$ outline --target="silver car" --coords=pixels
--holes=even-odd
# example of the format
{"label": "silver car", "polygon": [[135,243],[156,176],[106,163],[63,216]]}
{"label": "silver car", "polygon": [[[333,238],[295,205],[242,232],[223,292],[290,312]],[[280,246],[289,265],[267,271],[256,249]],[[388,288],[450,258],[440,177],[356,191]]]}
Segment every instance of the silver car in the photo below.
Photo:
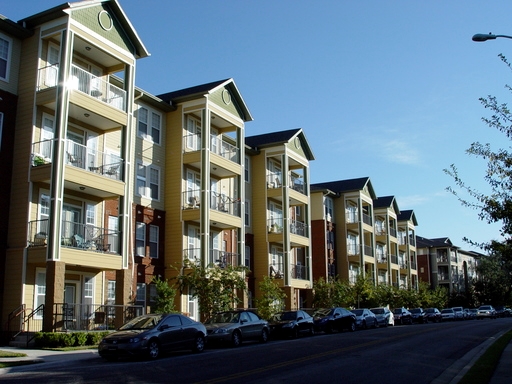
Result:
{"label": "silver car", "polygon": [[372,308],[370,309],[375,315],[377,319],[378,325],[386,327],[390,325],[394,326],[394,316],[392,312],[386,307],[380,307],[376,308]]}
{"label": "silver car", "polygon": [[209,342],[226,342],[235,347],[239,346],[242,342],[250,340],[257,340],[261,342],[267,342],[269,334],[269,326],[267,321],[261,318],[254,312],[246,310],[235,310],[218,313],[205,322]]}

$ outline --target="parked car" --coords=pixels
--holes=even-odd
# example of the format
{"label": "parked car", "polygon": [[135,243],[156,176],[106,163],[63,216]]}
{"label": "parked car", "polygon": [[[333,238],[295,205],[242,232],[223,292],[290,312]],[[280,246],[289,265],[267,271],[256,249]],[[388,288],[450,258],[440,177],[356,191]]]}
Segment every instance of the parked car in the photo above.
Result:
{"label": "parked car", "polygon": [[468,310],[469,312],[469,319],[475,319],[477,318],[477,314],[478,310],[477,308],[472,308]]}
{"label": "parked car", "polygon": [[497,317],[509,317],[511,314],[510,309],[504,306],[500,305],[501,306],[496,306],[495,309]]}
{"label": "parked car", "polygon": [[276,314],[269,323],[271,335],[278,337],[291,337],[295,338],[299,336],[299,334],[306,333],[312,335],[314,334],[314,318],[304,311],[300,310],[295,310],[293,311],[286,311]]}
{"label": "parked car", "polygon": [[474,312],[472,312],[472,310],[468,308],[464,308],[464,313],[465,319],[470,320],[471,320],[475,319],[476,315],[476,311]]}
{"label": "parked car", "polygon": [[320,309],[315,311],[312,316],[314,319],[315,331],[323,331],[327,333],[331,333],[335,330],[340,332],[346,329],[350,331],[355,331],[356,327],[356,315],[344,308],[340,307],[333,307],[335,308]]}
{"label": "parked car", "polygon": [[441,310],[442,320],[445,321],[455,320],[455,314],[453,309],[451,308],[446,308]]}
{"label": "parked car", "polygon": [[420,324],[426,323],[428,322],[428,318],[426,316],[426,312],[421,308],[412,308],[414,309],[410,309],[410,310],[412,317],[413,322],[418,323],[422,323]]}
{"label": "parked car", "polygon": [[493,306],[491,305],[483,305],[478,308],[476,318],[480,320],[485,318],[496,319],[497,317],[496,312]]}
{"label": "parked car", "polygon": [[370,309],[375,315],[379,326],[383,326],[386,327],[390,325],[394,326],[394,316],[392,312],[386,307],[379,307]]}
{"label": "parked car", "polygon": [[115,360],[120,357],[138,355],[147,357],[151,359],[156,359],[162,352],[179,349],[190,349],[196,352],[200,352],[204,349],[207,338],[207,332],[204,325],[180,314],[148,314],[137,317],[123,325],[119,330],[108,335],[101,340],[98,347],[98,352],[100,356],[108,360]]}
{"label": "parked car", "polygon": [[356,315],[356,327],[360,329],[374,328],[378,328],[378,323],[375,314],[368,309],[366,308],[362,308],[364,309],[354,309],[350,311]]}
{"label": "parked car", "polygon": [[463,307],[452,307],[452,308],[454,312],[455,320],[465,320],[464,312]]}
{"label": "parked car", "polygon": [[393,311],[395,321],[395,325],[396,323],[404,325],[405,324],[412,324],[412,313],[403,307],[400,308],[395,308]]}
{"label": "parked car", "polygon": [[229,343],[234,347],[240,346],[242,342],[252,340],[257,340],[261,342],[267,342],[269,334],[269,326],[267,321],[261,318],[254,312],[246,310],[232,310],[218,313],[206,321],[205,324],[209,340],[213,342],[225,342]]}
{"label": "parked car", "polygon": [[439,308],[429,308],[425,309],[425,316],[427,320],[427,321],[436,322],[440,322],[442,321],[442,317],[441,312],[437,309]]}

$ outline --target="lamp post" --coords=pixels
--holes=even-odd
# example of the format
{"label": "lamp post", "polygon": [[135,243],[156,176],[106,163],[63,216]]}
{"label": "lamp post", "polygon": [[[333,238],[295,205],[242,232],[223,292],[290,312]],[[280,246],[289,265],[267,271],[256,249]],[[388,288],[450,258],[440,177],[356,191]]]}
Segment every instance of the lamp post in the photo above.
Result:
{"label": "lamp post", "polygon": [[488,40],[493,40],[497,38],[505,38],[512,39],[512,36],[504,35],[495,35],[491,33],[487,34],[477,34],[473,35],[472,40],[476,42],[484,42]]}

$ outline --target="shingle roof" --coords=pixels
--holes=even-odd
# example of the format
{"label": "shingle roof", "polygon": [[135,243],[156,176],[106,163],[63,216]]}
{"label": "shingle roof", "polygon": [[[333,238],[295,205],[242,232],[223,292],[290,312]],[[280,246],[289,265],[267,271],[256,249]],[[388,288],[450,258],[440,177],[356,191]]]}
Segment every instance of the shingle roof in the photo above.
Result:
{"label": "shingle roof", "polygon": [[245,137],[245,144],[253,148],[256,148],[268,145],[275,144],[285,143],[290,141],[295,135],[302,130],[299,128],[284,131],[280,131]]}
{"label": "shingle roof", "polygon": [[416,218],[416,217],[413,210],[401,210],[397,218],[398,221],[412,221],[416,227],[417,224],[418,225]]}
{"label": "shingle roof", "polygon": [[459,248],[455,246],[454,246],[448,237],[429,239],[420,236],[416,236],[417,244],[417,248],[421,248],[423,247],[432,248],[430,247],[441,248],[452,247]]}
{"label": "shingle roof", "polygon": [[171,101],[175,102],[181,99],[186,98],[202,96],[210,91],[215,88],[230,80],[231,79],[225,79],[203,84],[194,86],[162,94],[156,96],[165,101]]}
{"label": "shingle roof", "polygon": [[329,182],[315,183],[310,185],[311,190],[319,190],[317,191],[326,190],[330,190],[337,193],[343,193],[353,191],[362,190],[370,181],[369,177],[360,177],[362,178],[349,179],[345,180],[333,181]]}

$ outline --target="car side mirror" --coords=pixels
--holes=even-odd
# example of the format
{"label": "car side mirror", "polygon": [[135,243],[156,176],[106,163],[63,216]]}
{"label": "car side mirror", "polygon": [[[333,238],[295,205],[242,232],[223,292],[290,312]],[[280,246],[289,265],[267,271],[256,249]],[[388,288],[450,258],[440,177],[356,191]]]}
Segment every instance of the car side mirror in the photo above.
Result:
{"label": "car side mirror", "polygon": [[303,317],[299,317],[298,316],[297,321],[303,320]]}
{"label": "car side mirror", "polygon": [[243,319],[242,318],[241,323],[246,323],[248,320],[247,319]]}
{"label": "car side mirror", "polygon": [[171,327],[167,324],[163,324],[165,325],[161,325],[159,328],[160,331],[163,331]]}

